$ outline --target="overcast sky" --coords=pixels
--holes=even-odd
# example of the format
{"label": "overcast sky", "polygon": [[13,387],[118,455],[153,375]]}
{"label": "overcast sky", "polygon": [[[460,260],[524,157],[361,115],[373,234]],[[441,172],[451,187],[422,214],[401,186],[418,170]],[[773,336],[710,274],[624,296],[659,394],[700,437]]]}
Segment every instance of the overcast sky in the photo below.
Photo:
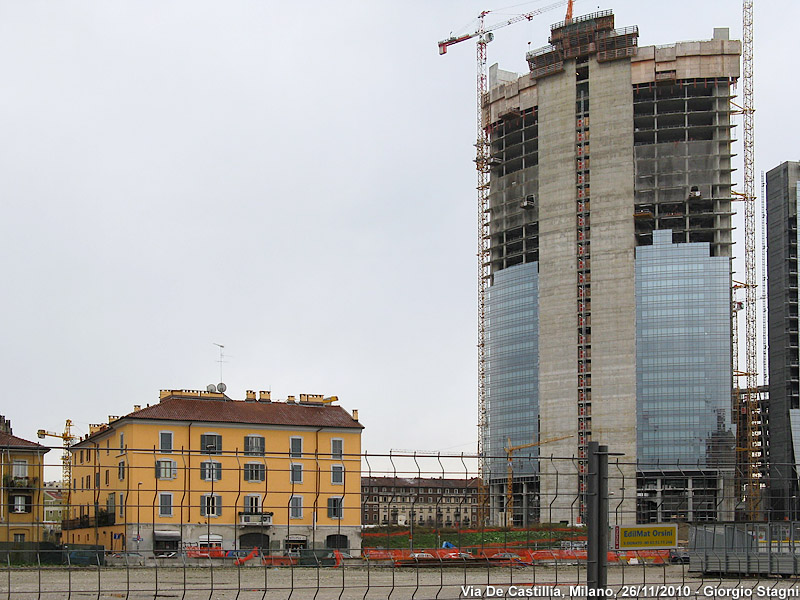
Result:
{"label": "overcast sky", "polygon": [[[0,0],[0,179],[4,211],[0,220],[2,413],[13,421],[15,435],[34,440],[38,428],[60,431],[70,417],[78,434],[139,404],[156,403],[160,389],[201,389],[220,380],[217,343],[225,345],[224,377],[230,397],[242,399],[246,389],[271,389],[275,399],[302,393],[336,394],[346,409],[360,408],[364,449],[374,454],[398,448],[474,452],[476,441],[476,328],[475,47],[469,40],[438,56],[436,41],[471,29],[480,10],[506,7],[470,0],[431,2],[303,2],[164,0],[73,1]],[[793,0],[756,3],[755,51],[757,174],[787,160],[798,160],[796,110],[800,92],[795,61],[800,4]],[[728,26],[734,39],[741,36],[741,2],[735,0],[651,2],[578,0],[575,14],[613,8],[618,26],[639,25],[641,46],[712,37],[713,27]],[[550,24],[564,18],[561,6],[533,20],[500,29],[489,49],[489,62],[523,73],[526,50],[546,44]],[[487,25],[553,3],[542,0],[489,14]]]}

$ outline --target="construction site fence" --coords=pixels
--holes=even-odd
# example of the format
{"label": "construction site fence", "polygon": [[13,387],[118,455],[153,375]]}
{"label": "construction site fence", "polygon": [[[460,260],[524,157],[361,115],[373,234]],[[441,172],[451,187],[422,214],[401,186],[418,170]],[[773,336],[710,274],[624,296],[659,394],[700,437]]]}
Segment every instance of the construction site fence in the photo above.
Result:
{"label": "construction site fence", "polygon": [[[0,454],[3,478],[0,520],[0,598],[181,598],[190,599],[353,598],[585,597],[596,595],[587,589],[588,515],[587,462],[576,457],[538,456],[529,450],[511,457],[512,486],[508,488],[508,455],[479,458],[462,453],[399,452],[351,455],[271,453],[172,451],[168,456],[156,449],[128,449],[105,457],[105,449],[72,465],[73,478],[69,485],[57,481],[63,468],[56,455],[40,468],[29,462],[26,475],[4,454]],[[794,521],[796,496],[777,496],[776,489],[792,489],[790,480],[770,490],[768,477],[754,499],[733,464],[643,464],[609,456],[606,483],[610,543],[604,552],[607,569],[604,595],[618,597],[800,597],[800,523]],[[677,545],[669,548],[618,549],[614,545],[614,526],[677,523]]]}

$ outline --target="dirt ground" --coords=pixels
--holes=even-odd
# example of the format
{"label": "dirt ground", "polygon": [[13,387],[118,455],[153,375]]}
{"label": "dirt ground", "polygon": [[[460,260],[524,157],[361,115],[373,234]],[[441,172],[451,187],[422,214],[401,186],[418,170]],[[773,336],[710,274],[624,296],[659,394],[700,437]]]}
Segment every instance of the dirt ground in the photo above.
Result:
{"label": "dirt ground", "polygon": [[[452,600],[475,597],[486,598],[537,597],[541,598],[586,597],[586,590],[571,588],[585,583],[585,566],[557,565],[516,568],[392,568],[381,566],[348,566],[343,568],[205,567],[179,567],[32,568],[6,567],[0,570],[0,598],[10,600],[112,599],[123,598],[134,600],[165,598],[178,598],[184,600],[334,600],[369,600],[373,599],[410,600]],[[689,573],[684,565],[627,565],[610,567],[608,573],[609,597],[622,598],[757,598],[764,597],[783,598],[800,596],[800,586],[796,580],[758,579],[736,580],[704,579]]]}

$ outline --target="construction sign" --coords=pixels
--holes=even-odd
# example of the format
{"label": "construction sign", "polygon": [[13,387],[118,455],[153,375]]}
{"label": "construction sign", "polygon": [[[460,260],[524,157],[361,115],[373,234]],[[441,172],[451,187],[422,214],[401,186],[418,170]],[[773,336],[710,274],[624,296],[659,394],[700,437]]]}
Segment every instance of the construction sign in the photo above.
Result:
{"label": "construction sign", "polygon": [[647,525],[615,526],[614,537],[614,548],[618,550],[659,549],[677,548],[677,524],[660,524],[658,525]]}

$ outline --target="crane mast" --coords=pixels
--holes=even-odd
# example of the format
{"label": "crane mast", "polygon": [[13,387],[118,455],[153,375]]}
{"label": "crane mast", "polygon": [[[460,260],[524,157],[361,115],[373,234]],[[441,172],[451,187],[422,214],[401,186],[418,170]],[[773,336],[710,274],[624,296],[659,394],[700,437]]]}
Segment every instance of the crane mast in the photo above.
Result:
{"label": "crane mast", "polygon": [[742,418],[746,437],[743,452],[745,506],[749,520],[756,520],[760,501],[760,464],[763,458],[760,435],[757,374],[758,370],[757,348],[756,245],[756,205],[754,162],[753,35],[753,0],[743,0],[743,105],[744,167],[745,257],[745,365],[746,389],[739,413]]}

